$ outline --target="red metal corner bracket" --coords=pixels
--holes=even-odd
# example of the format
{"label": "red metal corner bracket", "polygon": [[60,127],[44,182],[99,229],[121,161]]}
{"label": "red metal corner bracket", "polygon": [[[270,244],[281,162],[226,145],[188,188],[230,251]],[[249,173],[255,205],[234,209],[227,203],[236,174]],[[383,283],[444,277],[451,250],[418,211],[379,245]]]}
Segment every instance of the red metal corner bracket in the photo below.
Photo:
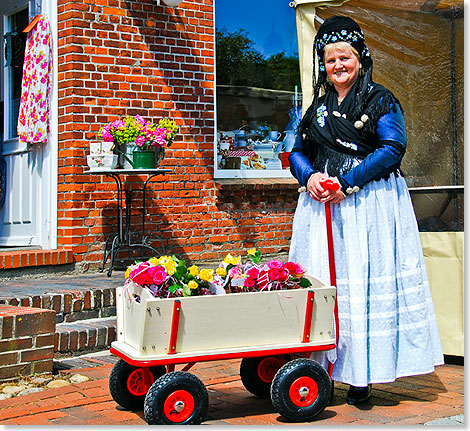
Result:
{"label": "red metal corner bracket", "polygon": [[170,336],[170,342],[169,347],[168,354],[176,354],[176,348],[177,338],[179,326],[179,321],[181,309],[181,300],[175,300],[174,303],[173,310],[171,327]]}
{"label": "red metal corner bracket", "polygon": [[310,342],[310,337],[312,317],[313,312],[314,296],[314,292],[312,291],[308,291],[307,295],[307,299],[305,317],[304,328],[302,342],[306,343]]}

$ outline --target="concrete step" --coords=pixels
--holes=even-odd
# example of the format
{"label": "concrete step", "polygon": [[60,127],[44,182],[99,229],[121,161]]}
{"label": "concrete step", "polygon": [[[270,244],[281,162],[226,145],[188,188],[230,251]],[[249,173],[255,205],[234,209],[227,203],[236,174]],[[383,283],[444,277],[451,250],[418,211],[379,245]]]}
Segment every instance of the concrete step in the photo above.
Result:
{"label": "concrete step", "polygon": [[55,342],[54,349],[55,353],[65,353],[74,354],[106,349],[110,347],[112,341],[116,340],[116,316],[103,318],[95,318],[71,322],[60,323],[56,325]]}

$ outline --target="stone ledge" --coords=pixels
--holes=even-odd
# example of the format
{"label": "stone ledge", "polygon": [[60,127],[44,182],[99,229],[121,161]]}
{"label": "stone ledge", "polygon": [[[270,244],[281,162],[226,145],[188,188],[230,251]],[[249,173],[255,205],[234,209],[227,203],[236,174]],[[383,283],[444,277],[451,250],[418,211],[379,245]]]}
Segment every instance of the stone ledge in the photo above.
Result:
{"label": "stone ledge", "polygon": [[38,249],[36,250],[17,250],[0,252],[0,270],[16,269],[50,265],[62,265],[69,264],[74,262],[74,255],[72,249],[64,249],[46,250]]}

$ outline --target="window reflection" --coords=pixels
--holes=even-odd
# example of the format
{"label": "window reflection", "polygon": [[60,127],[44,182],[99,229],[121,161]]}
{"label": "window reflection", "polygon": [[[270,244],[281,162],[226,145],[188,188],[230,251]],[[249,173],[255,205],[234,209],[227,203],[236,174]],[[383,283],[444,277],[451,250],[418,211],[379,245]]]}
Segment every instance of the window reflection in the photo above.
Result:
{"label": "window reflection", "polygon": [[290,8],[285,0],[263,0],[258,2],[217,0],[216,4],[217,122],[217,169],[266,170],[280,170],[289,168],[287,158],[295,139],[295,132],[301,117],[300,74],[298,57],[294,10]]}

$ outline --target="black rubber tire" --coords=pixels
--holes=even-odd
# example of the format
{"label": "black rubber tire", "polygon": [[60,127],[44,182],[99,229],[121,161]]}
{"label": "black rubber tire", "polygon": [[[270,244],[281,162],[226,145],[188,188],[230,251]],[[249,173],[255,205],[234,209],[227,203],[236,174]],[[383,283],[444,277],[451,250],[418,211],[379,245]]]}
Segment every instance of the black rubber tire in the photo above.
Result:
{"label": "black rubber tire", "polygon": [[[202,381],[197,377],[190,373],[182,371],[175,371],[167,374],[157,379],[150,388],[145,399],[144,406],[144,418],[149,425],[199,425],[205,418],[208,407],[208,393],[206,388]],[[164,410],[164,404],[168,397],[174,392],[179,390],[189,392],[192,396],[194,400],[194,408],[191,414],[186,420],[179,422],[174,422],[167,417]]]}
{"label": "black rubber tire", "polygon": [[[281,415],[292,422],[307,422],[311,421],[326,408],[330,400],[332,388],[332,382],[326,370],[318,363],[310,359],[305,358],[292,360],[280,368],[273,380],[271,387],[271,399],[274,406]],[[310,378],[314,380],[318,388],[318,394],[314,400],[307,406],[299,406],[295,404],[290,397],[289,391],[293,383],[298,379],[303,377]]]}
{"label": "black rubber tire", "polygon": [[[279,358],[277,357],[256,357],[252,358],[243,358],[241,362],[240,369],[240,374],[241,380],[245,388],[251,393],[256,396],[263,398],[268,398],[270,395],[271,384],[272,380],[268,382],[260,378],[259,373],[259,366],[261,362],[269,358]],[[282,361],[283,364],[286,361]]]}
{"label": "black rubber tire", "polygon": [[[127,387],[127,382],[131,373],[138,368],[129,364],[123,360],[121,358],[115,365],[112,370],[109,379],[109,389],[114,401],[124,408],[133,411],[142,410],[144,404],[145,396],[137,396],[130,393]],[[158,367],[152,367],[150,368],[155,380],[166,373],[166,368],[162,366]]]}

